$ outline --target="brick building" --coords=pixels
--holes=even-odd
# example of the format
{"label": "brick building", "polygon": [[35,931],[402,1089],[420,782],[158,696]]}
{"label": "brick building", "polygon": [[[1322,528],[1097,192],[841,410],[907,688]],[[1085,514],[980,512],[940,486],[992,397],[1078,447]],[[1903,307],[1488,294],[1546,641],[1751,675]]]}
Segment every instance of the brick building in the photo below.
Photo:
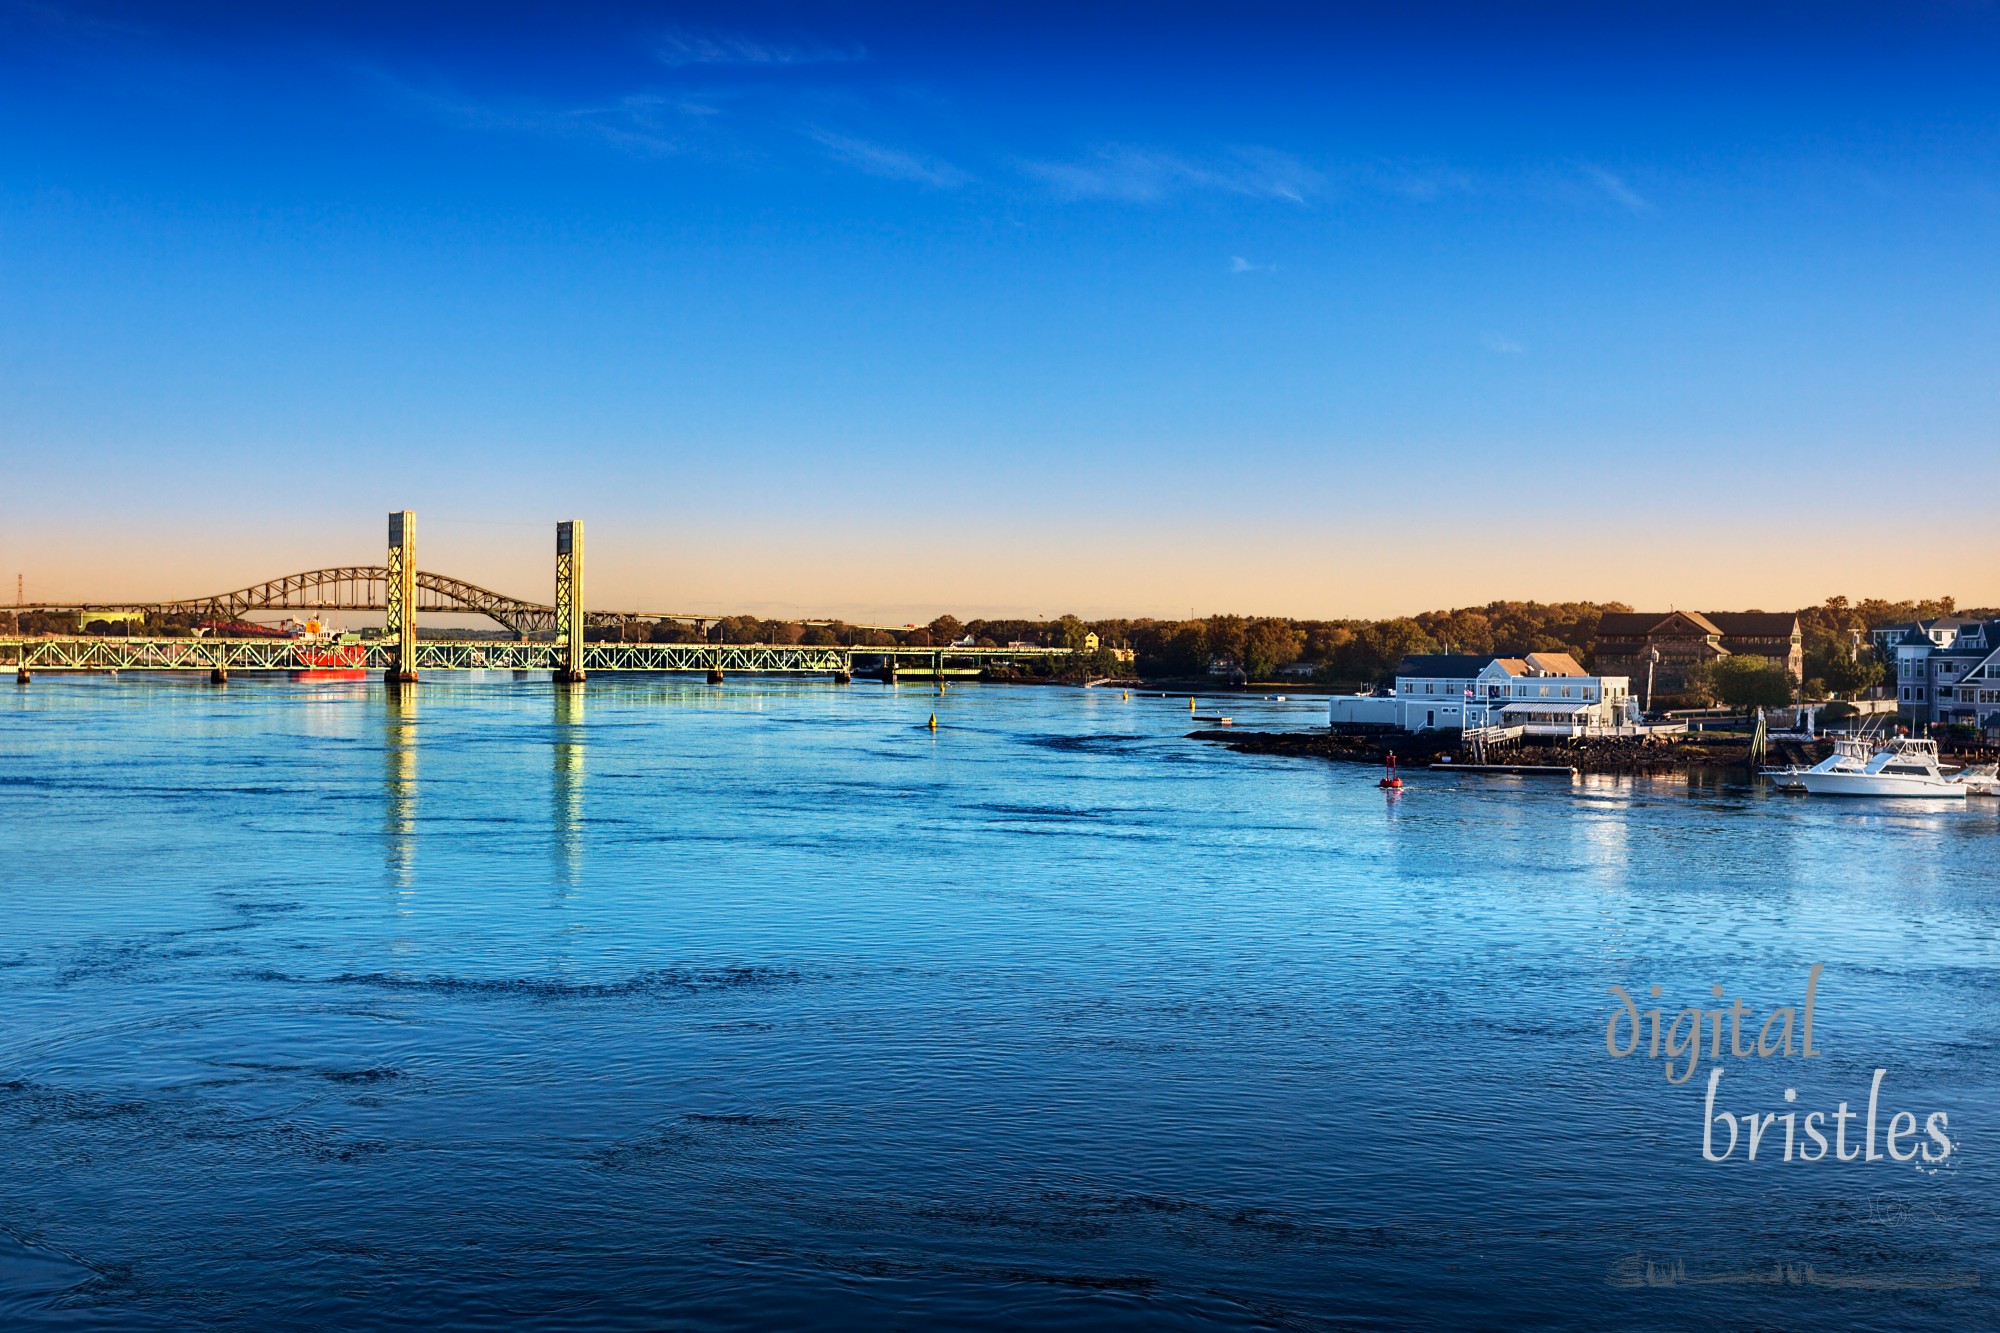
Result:
{"label": "brick building", "polygon": [[1606,613],[1598,625],[1595,647],[1596,670],[1603,674],[1628,676],[1636,689],[1644,690],[1652,652],[1659,652],[1651,686],[1657,694],[1673,694],[1684,688],[1690,667],[1728,655],[1755,655],[1781,662],[1796,683],[1803,675],[1803,633],[1796,613],[1674,611],[1665,613]]}

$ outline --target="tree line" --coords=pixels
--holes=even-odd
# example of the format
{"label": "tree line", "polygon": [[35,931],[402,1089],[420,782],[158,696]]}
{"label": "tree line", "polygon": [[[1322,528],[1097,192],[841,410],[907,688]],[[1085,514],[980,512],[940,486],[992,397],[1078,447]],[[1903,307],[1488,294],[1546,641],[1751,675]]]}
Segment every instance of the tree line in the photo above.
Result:
{"label": "tree line", "polygon": [[[1177,679],[1204,677],[1214,668],[1265,681],[1287,666],[1324,684],[1358,687],[1389,683],[1406,655],[1434,653],[1521,656],[1536,652],[1566,652],[1588,667],[1594,664],[1597,628],[1604,614],[1632,610],[1624,603],[1496,601],[1485,604],[1382,619],[1310,619],[1222,614],[1186,619],[1058,617],[1053,620],[937,617],[925,624],[895,628],[729,615],[703,627],[674,621],[634,622],[589,631],[594,640],[926,647],[966,644],[986,648],[1023,644],[1084,652],[1091,633],[1100,639],[1096,656],[1070,664],[1069,674]],[[1836,597],[1798,611],[1804,640],[1806,697],[1854,693],[1882,681],[1885,669],[1867,634],[1879,626],[1958,614],[2000,618],[2000,609],[1959,611],[1952,597],[1898,601]],[[1773,695],[1778,687],[1746,661],[1696,672],[1690,690],[1713,695]],[[122,625],[80,625],[72,614],[21,612],[22,633],[124,632]],[[142,633],[190,633],[190,624],[149,625]],[[1132,649],[1130,665],[1116,661],[1115,649]]]}

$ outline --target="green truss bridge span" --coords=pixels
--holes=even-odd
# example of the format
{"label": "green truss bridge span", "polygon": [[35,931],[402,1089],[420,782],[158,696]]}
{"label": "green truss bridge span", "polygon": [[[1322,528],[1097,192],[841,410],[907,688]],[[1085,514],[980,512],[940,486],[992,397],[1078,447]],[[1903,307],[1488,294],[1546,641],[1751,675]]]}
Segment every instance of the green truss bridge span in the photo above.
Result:
{"label": "green truss bridge span", "polygon": [[[88,637],[0,638],[0,667],[23,672],[319,672],[344,669],[388,673],[399,664],[395,643],[383,639],[346,646],[347,657],[335,657],[343,648],[283,639]],[[584,644],[578,667],[585,672],[813,673],[837,675],[871,671],[918,677],[977,677],[992,665],[1068,656],[1067,650],[1038,648],[924,648],[781,645],[649,644],[591,642]],[[418,640],[406,666],[416,672],[502,670],[562,673],[571,663],[559,642],[509,642],[426,638]]]}

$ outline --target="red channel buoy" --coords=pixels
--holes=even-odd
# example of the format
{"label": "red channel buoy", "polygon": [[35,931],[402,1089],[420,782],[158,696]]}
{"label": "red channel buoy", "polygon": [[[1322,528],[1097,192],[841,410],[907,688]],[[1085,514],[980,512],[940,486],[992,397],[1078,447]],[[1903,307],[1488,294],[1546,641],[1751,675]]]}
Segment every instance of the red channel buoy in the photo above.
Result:
{"label": "red channel buoy", "polygon": [[1391,751],[1387,756],[1387,771],[1385,776],[1379,781],[1378,786],[1383,789],[1394,790],[1400,790],[1403,785],[1401,778],[1397,774],[1396,760],[1394,755]]}

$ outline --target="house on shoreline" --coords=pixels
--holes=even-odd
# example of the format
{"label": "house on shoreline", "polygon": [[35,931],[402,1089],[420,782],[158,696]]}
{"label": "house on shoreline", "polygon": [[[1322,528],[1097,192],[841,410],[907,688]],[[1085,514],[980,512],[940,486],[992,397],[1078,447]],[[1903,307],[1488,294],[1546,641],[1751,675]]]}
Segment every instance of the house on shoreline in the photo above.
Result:
{"label": "house on shoreline", "polygon": [[1592,674],[1565,653],[1531,653],[1524,659],[1496,658],[1476,680],[1475,725],[1524,727],[1528,734],[1567,734],[1637,724],[1640,720],[1627,677]]}
{"label": "house on shoreline", "polygon": [[1468,727],[1519,726],[1530,734],[1573,735],[1607,727],[1630,725],[1638,721],[1627,678],[1593,675],[1565,653],[1532,653],[1523,658],[1504,658],[1493,655],[1433,654],[1407,656],[1398,669],[1394,691],[1387,695],[1337,696],[1328,704],[1330,726],[1391,728],[1411,732],[1464,729]]}
{"label": "house on shoreline", "polygon": [[1898,719],[1914,728],[1929,725],[1973,724],[1984,729],[2000,724],[2000,619],[1982,622],[1957,618],[1941,632],[1936,621],[1905,626],[1901,639],[1893,645]]}
{"label": "house on shoreline", "polygon": [[1894,663],[1898,649],[1913,631],[1928,638],[1939,648],[1950,648],[1961,631],[1980,628],[1985,622],[1978,617],[1942,616],[1933,619],[1878,626],[1869,631],[1869,637],[1879,656],[1886,662]]}

